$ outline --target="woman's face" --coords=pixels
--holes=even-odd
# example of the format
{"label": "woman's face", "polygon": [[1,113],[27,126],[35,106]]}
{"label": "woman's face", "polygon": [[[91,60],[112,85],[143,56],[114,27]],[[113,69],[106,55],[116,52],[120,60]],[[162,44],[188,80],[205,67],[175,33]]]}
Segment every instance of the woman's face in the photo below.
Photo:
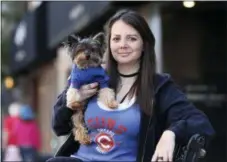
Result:
{"label": "woman's face", "polygon": [[131,26],[127,24],[123,21],[122,20],[118,20],[113,24],[111,29],[110,44],[110,49],[114,59],[119,63],[117,64],[133,64],[137,62],[140,58],[142,53],[143,47],[143,41],[140,35],[137,31],[136,29],[135,29]]}

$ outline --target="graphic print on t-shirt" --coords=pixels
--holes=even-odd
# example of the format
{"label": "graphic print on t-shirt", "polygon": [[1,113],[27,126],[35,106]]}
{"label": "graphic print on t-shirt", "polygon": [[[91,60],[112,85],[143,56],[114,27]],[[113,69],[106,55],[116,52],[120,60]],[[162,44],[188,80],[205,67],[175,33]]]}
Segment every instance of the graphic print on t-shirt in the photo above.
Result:
{"label": "graphic print on t-shirt", "polygon": [[95,141],[97,145],[96,150],[101,153],[103,153],[103,154],[108,152],[112,150],[114,148],[115,144],[114,138],[113,135],[114,137],[114,132],[106,130],[107,129],[98,129],[98,134],[95,136],[94,141]]}
{"label": "graphic print on t-shirt", "polygon": [[94,118],[89,118],[87,121],[88,127],[93,130],[92,131],[91,135],[93,140],[96,144],[96,149],[99,153],[104,154],[108,153],[109,152],[115,148],[117,146],[121,146],[119,145],[123,142],[116,139],[121,139],[121,137],[127,130],[127,128],[125,126],[117,124],[116,120],[115,120],[111,118],[100,117],[96,117]]}

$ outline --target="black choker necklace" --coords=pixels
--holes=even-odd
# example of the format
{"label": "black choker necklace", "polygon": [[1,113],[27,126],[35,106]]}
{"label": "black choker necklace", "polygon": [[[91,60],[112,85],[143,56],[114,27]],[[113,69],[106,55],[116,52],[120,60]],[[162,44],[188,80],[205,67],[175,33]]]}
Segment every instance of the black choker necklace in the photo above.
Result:
{"label": "black choker necklace", "polygon": [[120,76],[125,77],[131,77],[135,76],[139,74],[139,72],[136,72],[132,74],[129,74],[125,75],[127,74],[122,74],[119,72],[118,72]]}

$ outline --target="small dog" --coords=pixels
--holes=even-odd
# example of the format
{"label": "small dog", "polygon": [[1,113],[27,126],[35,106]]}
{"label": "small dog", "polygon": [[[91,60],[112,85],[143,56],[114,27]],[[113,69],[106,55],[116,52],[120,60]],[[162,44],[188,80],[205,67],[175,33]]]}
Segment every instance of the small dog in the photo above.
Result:
{"label": "small dog", "polygon": [[80,99],[80,95],[79,90],[82,85],[91,83],[98,82],[100,87],[98,95],[98,100],[110,108],[114,109],[119,105],[115,99],[115,92],[111,89],[108,86],[109,77],[107,75],[105,71],[101,66],[102,62],[102,58],[104,53],[104,33],[99,33],[93,37],[81,39],[75,35],[71,35],[68,37],[68,41],[63,43],[68,49],[68,50],[73,62],[73,65],[69,81],[69,88],[67,92],[68,99],[69,97],[71,102],[72,100],[74,110],[78,111],[72,116],[72,120],[74,125],[73,131],[76,141],[78,141],[82,144],[89,144],[91,141],[86,128],[84,124],[84,115],[83,117],[84,104],[79,103]]}

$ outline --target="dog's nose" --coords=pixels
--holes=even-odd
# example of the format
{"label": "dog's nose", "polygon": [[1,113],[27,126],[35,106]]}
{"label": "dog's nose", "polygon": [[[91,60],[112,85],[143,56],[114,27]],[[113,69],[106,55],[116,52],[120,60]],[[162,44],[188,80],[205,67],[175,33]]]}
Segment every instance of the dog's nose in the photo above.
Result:
{"label": "dog's nose", "polygon": [[86,55],[86,59],[89,60],[90,59],[90,55]]}
{"label": "dog's nose", "polygon": [[88,52],[87,49],[84,53],[87,60],[90,58],[89,50]]}

